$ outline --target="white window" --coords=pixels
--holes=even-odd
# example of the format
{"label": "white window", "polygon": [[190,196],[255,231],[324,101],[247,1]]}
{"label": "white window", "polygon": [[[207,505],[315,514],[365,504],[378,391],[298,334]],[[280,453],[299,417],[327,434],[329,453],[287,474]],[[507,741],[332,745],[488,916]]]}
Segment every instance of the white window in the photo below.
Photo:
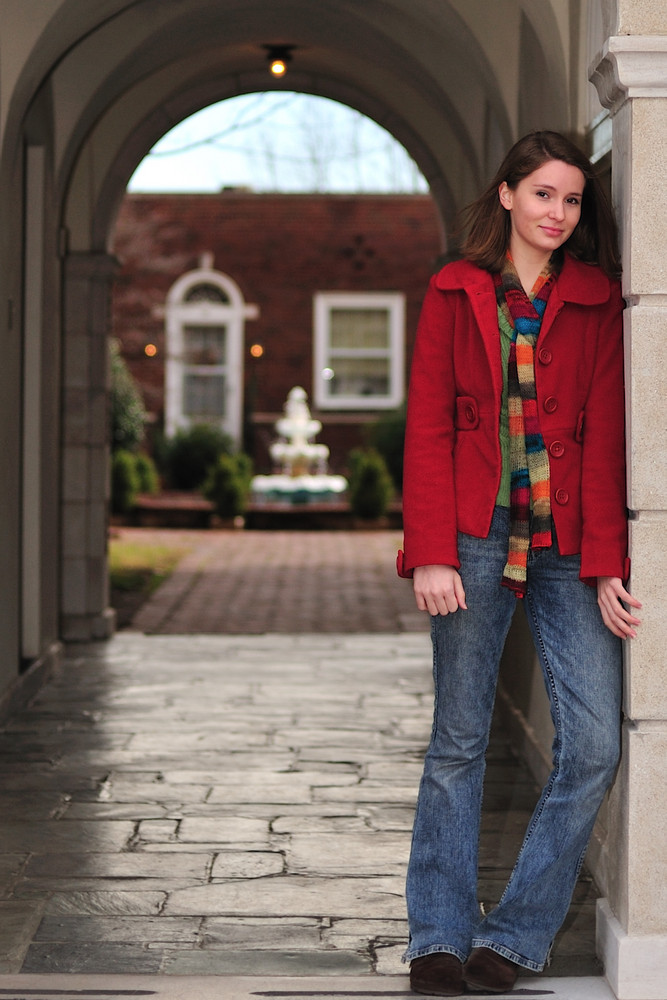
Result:
{"label": "white window", "polygon": [[168,438],[180,429],[187,429],[197,424],[207,423],[218,427],[232,438],[236,444],[240,444],[242,403],[242,351],[244,320],[258,316],[257,307],[245,304],[239,288],[228,276],[212,270],[207,256],[201,268],[183,275],[171,288],[167,297],[166,320],[167,357],[166,361],[165,428]]}
{"label": "white window", "polygon": [[398,407],[404,400],[404,295],[399,293],[348,293],[328,292],[316,294],[314,305],[315,343],[314,399],[317,406],[323,409],[381,409]]}

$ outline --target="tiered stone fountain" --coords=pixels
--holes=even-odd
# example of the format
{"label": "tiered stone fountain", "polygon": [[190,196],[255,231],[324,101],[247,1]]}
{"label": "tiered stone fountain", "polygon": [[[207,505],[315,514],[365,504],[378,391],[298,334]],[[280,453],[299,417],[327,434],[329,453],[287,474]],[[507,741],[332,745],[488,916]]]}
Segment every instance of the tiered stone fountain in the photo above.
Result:
{"label": "tiered stone fountain", "polygon": [[290,390],[284,409],[284,416],[276,422],[275,429],[280,438],[270,446],[270,453],[275,466],[279,471],[273,474],[255,476],[251,483],[253,498],[257,503],[275,503],[300,504],[331,502],[341,498],[348,486],[347,480],[339,475],[331,475],[327,472],[329,451],[326,445],[313,443],[313,440],[321,430],[321,422],[312,418],[307,401],[307,394],[303,388],[296,386]]}

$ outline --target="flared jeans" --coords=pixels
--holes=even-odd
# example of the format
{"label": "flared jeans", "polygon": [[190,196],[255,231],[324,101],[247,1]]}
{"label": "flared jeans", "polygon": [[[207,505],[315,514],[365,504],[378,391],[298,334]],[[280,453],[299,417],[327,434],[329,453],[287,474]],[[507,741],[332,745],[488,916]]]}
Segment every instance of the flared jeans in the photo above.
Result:
{"label": "flared jeans", "polygon": [[530,551],[525,609],[545,681],[554,727],[553,768],[531,818],[517,861],[499,904],[482,918],[477,896],[478,845],[485,760],[501,655],[517,597],[500,583],[508,548],[509,511],[497,506],[488,538],[459,535],[460,570],[469,609],[431,618],[435,692],[434,722],[418,796],[407,882],[409,942],[404,961],[435,952],[450,952],[464,962],[473,947],[485,946],[528,969],[542,971],[553,940],[566,915],[599,807],[616,769],[620,749],[622,642],[605,627],[598,607],[596,590],[579,581],[579,556],[560,556],[555,536],[551,548]]}

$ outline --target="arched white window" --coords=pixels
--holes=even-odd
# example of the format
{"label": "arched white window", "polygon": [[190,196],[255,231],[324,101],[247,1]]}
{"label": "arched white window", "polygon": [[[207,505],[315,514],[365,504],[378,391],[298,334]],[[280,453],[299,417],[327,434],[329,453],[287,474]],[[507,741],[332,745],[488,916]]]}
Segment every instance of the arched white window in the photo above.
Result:
{"label": "arched white window", "polygon": [[176,431],[204,423],[216,426],[231,436],[236,444],[240,445],[243,388],[243,341],[245,320],[258,317],[258,306],[247,305],[237,284],[226,275],[213,270],[211,256],[206,254],[199,269],[186,273],[174,283],[167,296],[166,315],[165,431],[170,438]]}

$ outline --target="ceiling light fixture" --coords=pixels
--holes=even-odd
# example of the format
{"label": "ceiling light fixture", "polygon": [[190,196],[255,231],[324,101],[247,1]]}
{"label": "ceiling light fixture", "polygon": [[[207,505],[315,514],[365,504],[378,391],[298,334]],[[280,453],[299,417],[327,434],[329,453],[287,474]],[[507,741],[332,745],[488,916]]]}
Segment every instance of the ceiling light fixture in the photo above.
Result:
{"label": "ceiling light fixture", "polygon": [[297,46],[291,45],[281,45],[267,44],[263,46],[267,51],[267,59],[269,63],[270,71],[275,78],[280,78],[284,76],[287,70],[287,66],[292,58],[292,50]]}

